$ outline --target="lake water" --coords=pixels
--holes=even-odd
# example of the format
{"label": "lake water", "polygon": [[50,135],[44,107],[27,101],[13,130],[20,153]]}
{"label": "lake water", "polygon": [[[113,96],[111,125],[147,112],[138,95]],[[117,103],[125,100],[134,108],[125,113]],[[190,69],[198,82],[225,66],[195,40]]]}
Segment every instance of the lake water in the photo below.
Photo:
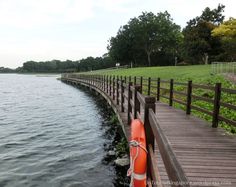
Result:
{"label": "lake water", "polygon": [[113,179],[115,175],[113,167],[103,164],[102,160],[105,154],[104,147],[106,140],[102,126],[106,123],[104,114],[100,109],[95,98],[85,92],[63,83],[57,80],[55,76],[21,75],[16,74],[0,74],[0,187],[7,186],[7,187],[22,186],[24,187],[31,186],[53,187],[62,186],[72,187],[77,186],[83,187],[96,186],[113,186]]}

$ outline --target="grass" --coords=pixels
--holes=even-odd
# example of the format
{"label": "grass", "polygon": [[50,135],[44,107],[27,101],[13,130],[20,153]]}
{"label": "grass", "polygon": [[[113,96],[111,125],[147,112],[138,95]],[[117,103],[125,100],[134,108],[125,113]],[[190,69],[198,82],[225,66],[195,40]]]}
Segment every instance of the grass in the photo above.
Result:
{"label": "grass", "polygon": [[[225,88],[236,89],[236,85],[227,80],[221,75],[212,74],[211,65],[194,65],[192,66],[181,66],[173,67],[175,66],[159,67],[150,67],[115,70],[104,71],[92,72],[88,72],[94,74],[99,74],[108,75],[140,77],[140,76],[147,77],[155,78],[159,77],[163,80],[167,80],[174,79],[175,82],[180,82],[187,83],[188,80],[192,80],[196,84],[202,84],[206,85],[213,86],[218,82],[222,83],[222,87]],[[214,98],[214,92],[209,90],[201,89],[193,89],[193,94],[199,96],[209,98],[213,100]],[[236,112],[227,108],[221,106],[220,113],[221,115],[229,119],[236,121]],[[222,93],[221,101],[235,105],[236,105],[236,98],[235,94]],[[208,110],[209,111],[213,111],[213,104],[203,101],[197,100],[193,100],[192,103],[194,105]],[[211,122],[212,117],[201,112],[194,110],[193,109],[192,114]],[[227,131],[232,133],[236,133],[236,128],[223,122],[220,122],[220,126],[227,130]],[[175,85],[173,90],[184,92],[186,92],[186,86]],[[186,102],[186,97],[185,97],[176,94],[173,96],[177,99],[182,100]],[[177,103],[173,103],[175,107],[185,110],[184,106]],[[169,88],[169,83],[162,83],[161,87]],[[168,96],[168,92],[163,90],[161,94]],[[165,99],[161,99],[162,102],[169,102]],[[156,88],[152,88],[152,92],[156,92]],[[147,93],[144,86],[144,94]],[[154,86],[156,86],[156,82],[153,82]],[[145,80],[143,83],[146,84]],[[155,96],[155,94],[152,95]]]}
{"label": "grass", "polygon": [[[191,79],[194,83],[198,83],[212,85],[217,82],[221,82],[223,85],[223,87],[232,88],[236,88],[233,84],[228,81],[227,81],[221,76],[213,74],[211,69],[211,65],[194,65],[192,66],[180,66],[152,67],[136,68],[128,69],[114,70],[94,72],[94,73],[99,74],[111,75],[128,76],[134,76],[139,77],[141,76],[146,77],[150,77],[155,78],[159,77],[162,79],[168,80],[172,78],[176,81],[181,82],[186,82]],[[93,72],[89,72],[92,73],[93,75]]]}

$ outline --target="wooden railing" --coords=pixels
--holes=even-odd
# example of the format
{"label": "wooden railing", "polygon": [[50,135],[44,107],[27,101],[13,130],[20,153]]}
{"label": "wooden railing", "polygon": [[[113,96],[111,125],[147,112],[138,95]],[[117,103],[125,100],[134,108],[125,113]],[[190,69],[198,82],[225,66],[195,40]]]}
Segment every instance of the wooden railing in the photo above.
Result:
{"label": "wooden railing", "polygon": [[[181,166],[178,161],[165,135],[160,127],[158,119],[155,113],[155,101],[162,101],[166,102],[171,106],[175,105],[176,103],[184,109],[185,109],[187,115],[191,114],[193,109],[194,110],[212,117],[212,127],[217,128],[220,121],[236,126],[236,122],[234,118],[231,119],[223,113],[221,115],[221,107],[235,111],[236,107],[234,102],[236,102],[236,90],[232,89],[222,88],[220,83],[215,84],[214,86],[194,84],[191,80],[186,83],[176,82],[172,79],[167,81],[159,78],[155,79],[140,77],[128,77],[101,75],[64,74],[63,74],[61,79],[77,83],[79,82],[93,87],[101,91],[111,98],[120,111],[127,114],[128,126],[132,119],[138,118],[143,121],[147,135],[148,161],[148,175],[151,182],[152,186],[161,186],[161,178],[159,174],[154,152],[159,151],[166,169],[170,181],[181,186],[188,186],[188,181]],[[231,103],[223,101],[225,93],[230,95],[233,98]],[[209,104],[211,108],[203,108],[198,102],[202,101]],[[156,142],[158,146],[158,150],[155,150],[156,146],[153,146]]]}
{"label": "wooden railing", "polygon": [[[174,153],[170,144],[162,130],[159,124],[159,122],[155,114],[155,109],[156,97],[150,96],[146,96],[142,94],[143,90],[144,84],[139,85],[136,78],[132,81],[131,77],[122,77],[94,75],[68,74],[62,74],[62,80],[70,82],[76,84],[82,84],[86,85],[106,94],[114,103],[119,110],[120,113],[126,113],[128,123],[125,125],[130,125],[131,119],[140,119],[144,124],[146,136],[146,140],[148,152],[147,172],[148,178],[148,186],[162,186],[160,174],[158,170],[158,166],[156,158],[154,153],[158,153],[161,156],[167,172],[169,180],[172,186],[189,186],[188,180],[183,170]],[[147,87],[149,87],[149,95],[151,94],[151,79],[148,79]],[[157,89],[157,93],[161,94]],[[171,93],[169,97],[172,97]],[[157,146],[154,146],[156,142]]]}
{"label": "wooden railing", "polygon": [[[127,80],[130,81],[135,85],[140,85],[140,93],[146,95],[155,97],[157,101],[162,101],[167,103],[171,106],[178,107],[185,110],[188,115],[194,111],[194,115],[197,115],[201,117],[204,115],[210,116],[204,118],[209,120],[209,117],[211,117],[212,127],[217,128],[220,121],[226,124],[231,125],[236,127],[236,90],[234,89],[222,88],[221,83],[216,83],[215,86],[207,85],[196,84],[189,80],[187,83],[177,82],[172,79],[168,80],[162,80],[159,78],[130,77],[118,77],[126,82],[127,84]],[[199,103],[203,101],[205,103]]]}

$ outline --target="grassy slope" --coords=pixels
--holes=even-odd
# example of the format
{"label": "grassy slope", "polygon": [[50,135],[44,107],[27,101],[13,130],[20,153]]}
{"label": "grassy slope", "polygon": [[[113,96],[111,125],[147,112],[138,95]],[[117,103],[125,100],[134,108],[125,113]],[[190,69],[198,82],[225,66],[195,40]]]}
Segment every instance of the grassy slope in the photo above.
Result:
{"label": "grassy slope", "polygon": [[155,77],[155,78],[159,77],[166,80],[173,78],[175,80],[179,82],[188,82],[186,81],[191,80],[195,83],[208,84],[213,84],[217,82],[221,82],[223,85],[223,87],[232,88],[236,88],[233,84],[228,81],[227,81],[221,76],[215,75],[211,73],[211,66],[209,65],[195,65],[193,66],[181,66],[173,67],[175,66],[159,67],[154,67],[136,68],[120,70],[100,71],[96,72],[96,71],[93,73],[100,74],[114,75],[125,76],[134,76]]}
{"label": "grassy slope", "polygon": [[[118,70],[100,71],[90,72],[93,74],[120,75],[118,76],[134,76],[141,77],[139,76],[147,77],[151,77],[155,78],[159,77],[166,80],[173,78],[175,81],[182,82],[186,82],[191,79],[195,83],[207,85],[213,85],[217,82],[222,82],[222,87],[236,89],[236,86],[229,81],[228,81],[222,76],[213,74],[210,65],[196,65],[194,66],[181,66],[173,67],[175,66],[163,67],[153,67],[137,68]],[[192,94],[196,95],[206,97],[213,99],[214,93],[208,90],[194,89]],[[221,114],[229,119],[236,120],[236,112],[223,107],[221,107]],[[222,101],[236,105],[236,95],[222,93]],[[193,101],[193,105],[212,111],[213,109],[213,105],[203,101],[195,100],[197,101]],[[193,111],[193,114],[209,121],[211,121],[212,118],[209,116],[197,111]],[[233,127],[221,122],[221,126],[230,131],[234,133],[236,132],[236,128]],[[173,89],[180,91],[186,91],[186,87],[177,86]],[[185,109],[185,107],[175,103],[174,105],[175,107]],[[178,99],[184,100],[187,98],[178,98],[178,96],[174,96]],[[162,101],[167,102],[164,98]],[[165,88],[165,85],[161,86]]]}

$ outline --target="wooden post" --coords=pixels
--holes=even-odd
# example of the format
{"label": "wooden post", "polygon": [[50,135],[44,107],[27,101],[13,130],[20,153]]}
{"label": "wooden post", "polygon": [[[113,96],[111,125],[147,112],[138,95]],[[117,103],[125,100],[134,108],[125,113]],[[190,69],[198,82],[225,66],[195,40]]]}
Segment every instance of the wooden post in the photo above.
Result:
{"label": "wooden post", "polygon": [[108,85],[109,87],[108,80],[108,74],[106,77],[106,92],[108,95]]}
{"label": "wooden post", "polygon": [[104,92],[104,76],[102,75],[101,79],[102,83],[101,81],[102,85],[102,89]]}
{"label": "wooden post", "polygon": [[134,85],[136,85],[136,76],[134,76]]}
{"label": "wooden post", "polygon": [[115,99],[115,76],[113,76],[112,87],[112,93],[113,97],[112,97],[114,101]]}
{"label": "wooden post", "polygon": [[[145,97],[144,114],[144,125],[146,137],[146,147],[149,147],[150,144],[153,148],[154,150],[154,144],[155,140],[152,129],[150,124],[149,117],[149,109],[152,109],[154,112],[155,114],[155,97],[152,97],[149,96]],[[151,172],[150,168],[147,168],[147,175],[150,176],[151,176]],[[147,164],[150,163],[149,157],[148,156]]]}
{"label": "wooden post", "polygon": [[132,113],[132,107],[130,103],[132,96],[131,88],[130,87],[132,86],[132,82],[129,82],[128,85],[128,98],[127,105],[128,103],[127,109],[128,109],[127,113],[128,117],[127,115],[128,121],[128,125],[132,124],[131,123],[131,120],[130,113]]}
{"label": "wooden post", "polygon": [[121,112],[124,112],[124,80],[121,80],[121,95],[120,93],[121,97]]}
{"label": "wooden post", "polygon": [[129,82],[131,82],[131,76],[129,76]]}
{"label": "wooden post", "polygon": [[95,82],[94,86],[97,87],[98,85],[98,81],[97,83],[98,79],[97,81],[97,75],[94,75],[94,84]]}
{"label": "wooden post", "polygon": [[140,92],[141,88],[141,86],[137,85],[135,85],[134,88],[134,119],[137,119],[137,112],[140,112],[140,103],[137,97],[137,92]]}
{"label": "wooden post", "polygon": [[141,88],[140,89],[140,93],[142,93],[143,83],[143,77],[141,75],[140,80],[140,84]]}
{"label": "wooden post", "polygon": [[112,84],[111,83],[111,75],[109,78],[109,96],[111,96],[112,89],[111,88]]}
{"label": "wooden post", "polygon": [[170,79],[170,89],[169,102],[169,106],[172,106],[173,104],[173,79]]}
{"label": "wooden post", "polygon": [[105,93],[106,87],[106,76],[104,74],[103,79],[103,90]]}
{"label": "wooden post", "polygon": [[158,78],[157,81],[157,101],[161,100],[160,99],[160,78]]}
{"label": "wooden post", "polygon": [[219,118],[218,120],[220,110],[220,106],[221,92],[221,83],[216,83],[215,88],[214,106],[213,117],[212,122],[212,126],[213,128],[217,128],[218,126]]}
{"label": "wooden post", "polygon": [[119,105],[119,78],[117,75],[116,84],[116,104]]}
{"label": "wooden post", "polygon": [[187,93],[187,97],[186,110],[186,114],[188,114],[188,116],[191,112],[191,108],[192,96],[192,81],[188,81]]}
{"label": "wooden post", "polygon": [[150,92],[151,82],[151,78],[149,76],[148,81],[148,94],[147,92],[148,96],[150,96]]}
{"label": "wooden post", "polygon": [[124,77],[125,83],[127,83],[127,77],[126,76]]}

